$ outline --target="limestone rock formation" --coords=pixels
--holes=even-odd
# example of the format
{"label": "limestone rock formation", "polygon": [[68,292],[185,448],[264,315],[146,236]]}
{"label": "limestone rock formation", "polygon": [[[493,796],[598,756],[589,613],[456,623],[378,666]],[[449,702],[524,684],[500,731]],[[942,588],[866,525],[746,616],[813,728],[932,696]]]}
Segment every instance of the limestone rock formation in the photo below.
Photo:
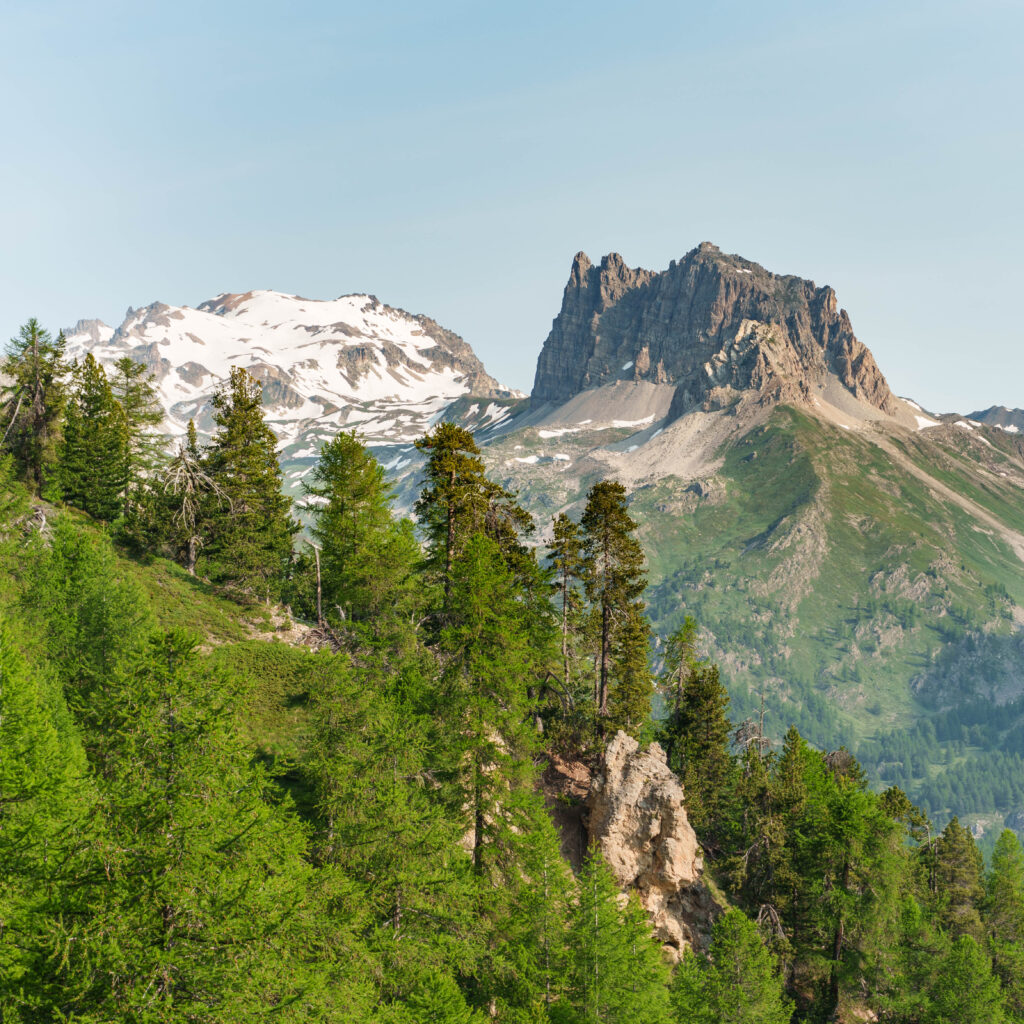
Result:
{"label": "limestone rock formation", "polygon": [[585,389],[624,380],[676,385],[673,416],[701,407],[718,409],[742,392],[756,389],[772,400],[789,401],[808,397],[811,386],[834,379],[859,400],[892,415],[897,403],[868,349],[855,338],[847,312],[839,308],[834,290],[793,276],[778,276],[749,261],[727,254],[704,242],[662,273],[628,267],[618,254],[609,254],[596,267],[582,251],[575,257],[559,314],[539,356],[532,397],[535,402],[563,403]]}
{"label": "limestone rock formation", "polygon": [[685,945],[704,946],[717,908],[701,878],[703,862],[699,842],[686,816],[682,785],[668,766],[664,750],[656,743],[642,751],[637,741],[620,731],[609,744],[603,766],[592,776],[587,802],[587,827],[591,843],[599,844],[603,857],[622,887],[637,890],[642,903],[650,915],[655,932],[670,955],[677,957]]}

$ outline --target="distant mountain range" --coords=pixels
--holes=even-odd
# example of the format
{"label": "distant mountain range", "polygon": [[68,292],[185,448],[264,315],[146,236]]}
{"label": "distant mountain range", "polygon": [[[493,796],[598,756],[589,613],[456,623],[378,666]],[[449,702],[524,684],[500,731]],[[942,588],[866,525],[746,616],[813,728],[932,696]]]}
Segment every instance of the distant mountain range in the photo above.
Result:
{"label": "distant mountain range", "polygon": [[[339,429],[359,428],[394,477],[406,508],[416,490],[419,462],[411,441],[442,417],[476,430],[493,474],[518,491],[544,533],[554,513],[577,510],[592,483],[609,475],[627,484],[650,563],[652,613],[663,631],[696,614],[708,652],[722,663],[736,718],[755,713],[764,697],[775,736],[793,722],[818,745],[849,744],[883,780],[900,783],[937,813],[960,813],[983,829],[1024,818],[1024,800],[979,791],[976,779],[996,771],[993,760],[1024,753],[1024,666],[1024,412],[995,408],[966,417],[934,414],[893,393],[831,287],[772,272],[704,243],[662,272],[631,268],[615,253],[594,264],[582,252],[574,258],[558,315],[540,352],[532,395],[527,399],[493,381],[465,342],[425,317],[413,316],[362,295],[321,302],[269,292],[219,296],[195,309],[157,304],[130,313],[117,330],[83,320],[67,334],[72,355],[90,349],[106,361],[128,352],[156,371],[172,431],[181,431],[190,416],[209,431],[209,397],[231,364],[245,365],[264,382],[268,418],[282,440],[282,462],[292,491],[314,464],[320,443]],[[925,718],[936,724],[931,734],[906,742]]]}

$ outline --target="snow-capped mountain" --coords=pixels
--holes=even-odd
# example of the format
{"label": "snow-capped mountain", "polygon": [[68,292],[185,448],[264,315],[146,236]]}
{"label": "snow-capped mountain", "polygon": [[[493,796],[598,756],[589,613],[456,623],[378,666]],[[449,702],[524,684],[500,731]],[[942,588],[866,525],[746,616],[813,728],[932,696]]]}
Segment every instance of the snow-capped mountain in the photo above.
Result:
{"label": "snow-capped mountain", "polygon": [[202,434],[211,430],[210,399],[234,365],[245,368],[263,383],[267,420],[281,441],[282,455],[288,459],[314,458],[321,443],[342,429],[355,428],[374,445],[401,445],[419,437],[453,401],[471,394],[487,400],[478,417],[480,427],[495,423],[507,414],[507,400],[522,397],[490,378],[468,344],[430,319],[387,306],[371,295],[349,295],[323,302],[266,290],[237,294],[222,294],[194,308],[157,303],[129,312],[116,330],[96,320],[82,320],[66,332],[68,358],[82,358],[88,350],[107,366],[126,354],[148,366],[155,374],[170,433],[182,433],[191,417]]}

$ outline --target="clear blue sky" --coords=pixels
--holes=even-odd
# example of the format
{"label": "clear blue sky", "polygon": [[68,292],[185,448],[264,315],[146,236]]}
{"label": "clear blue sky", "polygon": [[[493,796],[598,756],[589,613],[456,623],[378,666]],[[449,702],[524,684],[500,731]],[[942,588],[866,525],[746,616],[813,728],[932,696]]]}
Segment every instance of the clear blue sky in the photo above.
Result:
{"label": "clear blue sky", "polygon": [[390,304],[430,315],[467,338],[496,377],[527,389],[575,252],[621,252],[629,263],[660,269],[704,239],[770,267],[832,284],[895,389],[940,412],[999,403],[1024,407],[1024,339],[1017,302],[1024,273],[1024,5],[1015,2],[886,2],[514,3],[148,2],[0,0],[0,338],[34,314],[54,329],[89,315],[119,324],[126,307],[156,301],[193,305],[219,292],[272,288],[319,298],[367,290]]}

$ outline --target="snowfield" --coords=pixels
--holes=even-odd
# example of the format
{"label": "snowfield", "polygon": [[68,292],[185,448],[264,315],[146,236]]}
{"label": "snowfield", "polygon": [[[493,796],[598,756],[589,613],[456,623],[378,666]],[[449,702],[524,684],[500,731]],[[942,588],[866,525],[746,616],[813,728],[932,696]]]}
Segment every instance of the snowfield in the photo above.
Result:
{"label": "snowfield", "polygon": [[[129,312],[117,330],[95,321],[84,321],[67,336],[68,358],[81,359],[88,350],[107,367],[126,354],[147,365],[155,374],[168,432],[181,435],[191,417],[202,434],[212,430],[210,399],[235,366],[245,368],[263,382],[267,420],[292,458],[315,457],[322,442],[340,430],[355,428],[371,443],[403,444],[423,434],[454,400],[474,390],[484,398],[514,396],[490,379],[465,343],[430,321],[387,306],[370,295],[350,295],[331,300],[311,300],[270,290],[220,295],[195,307],[155,304]],[[506,406],[491,402],[482,417],[492,427],[508,415]]]}

